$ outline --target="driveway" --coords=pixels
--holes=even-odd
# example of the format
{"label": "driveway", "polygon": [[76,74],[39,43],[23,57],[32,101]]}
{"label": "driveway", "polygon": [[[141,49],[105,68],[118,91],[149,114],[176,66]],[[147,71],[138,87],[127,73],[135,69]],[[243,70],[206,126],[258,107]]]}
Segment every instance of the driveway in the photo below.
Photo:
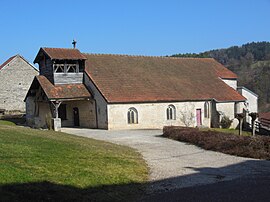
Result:
{"label": "driveway", "polygon": [[270,174],[270,161],[257,160],[233,156],[211,151],[204,150],[192,145],[160,137],[162,130],[144,130],[114,131],[87,129],[67,128],[63,128],[62,131],[71,134],[110,142],[131,147],[140,152],[150,168],[150,179],[149,179],[151,186],[150,192],[157,192],[167,190],[167,191],[187,187],[210,184],[218,182],[222,182],[255,175],[262,175],[266,173]]}

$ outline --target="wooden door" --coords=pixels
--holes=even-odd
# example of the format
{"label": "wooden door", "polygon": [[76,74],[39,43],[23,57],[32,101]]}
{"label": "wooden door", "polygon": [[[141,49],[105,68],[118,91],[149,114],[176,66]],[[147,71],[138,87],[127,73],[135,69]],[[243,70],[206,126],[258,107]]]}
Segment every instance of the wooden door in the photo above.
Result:
{"label": "wooden door", "polygon": [[74,126],[78,126],[76,127],[80,126],[79,114],[79,110],[76,106],[74,109],[73,107],[73,114],[74,122]]}
{"label": "wooden door", "polygon": [[196,115],[197,125],[198,127],[202,125],[201,116],[201,109],[196,109]]}

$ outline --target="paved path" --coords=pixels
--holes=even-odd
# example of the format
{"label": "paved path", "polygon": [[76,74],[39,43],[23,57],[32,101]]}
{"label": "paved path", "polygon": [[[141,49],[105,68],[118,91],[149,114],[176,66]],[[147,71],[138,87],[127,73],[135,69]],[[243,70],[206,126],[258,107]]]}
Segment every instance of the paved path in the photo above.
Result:
{"label": "paved path", "polygon": [[200,185],[210,184],[249,176],[250,175],[256,175],[270,171],[270,161],[256,160],[247,158],[237,157],[216,152],[208,151],[199,148],[195,146],[160,137],[162,130],[140,130],[118,131],[97,130],[87,129],[63,128],[62,131],[68,133],[80,136],[87,137],[110,142],[131,147],[140,152],[143,156],[150,168],[150,177],[151,191],[156,192]]}

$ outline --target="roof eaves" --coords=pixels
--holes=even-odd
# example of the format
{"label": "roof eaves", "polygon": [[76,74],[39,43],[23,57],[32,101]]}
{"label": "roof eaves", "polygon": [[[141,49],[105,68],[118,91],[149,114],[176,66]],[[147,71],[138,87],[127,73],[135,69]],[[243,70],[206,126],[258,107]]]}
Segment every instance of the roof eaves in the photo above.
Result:
{"label": "roof eaves", "polygon": [[95,87],[104,99],[108,104],[109,102],[109,101],[105,96],[100,90],[93,80],[91,76],[87,70],[85,69],[86,74]]}
{"label": "roof eaves", "polygon": [[247,88],[243,86],[240,86],[236,88],[239,89],[243,89],[247,91],[257,97],[259,97],[259,95],[258,95],[252,91]]}

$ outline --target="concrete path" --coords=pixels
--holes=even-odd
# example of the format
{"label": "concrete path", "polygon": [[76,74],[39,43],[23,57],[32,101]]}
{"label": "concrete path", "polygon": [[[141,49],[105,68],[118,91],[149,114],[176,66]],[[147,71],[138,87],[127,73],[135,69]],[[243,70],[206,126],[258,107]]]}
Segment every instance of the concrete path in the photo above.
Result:
{"label": "concrete path", "polygon": [[150,192],[157,192],[166,190],[170,190],[182,188],[231,180],[252,175],[257,175],[261,173],[265,173],[270,171],[270,161],[257,160],[233,156],[201,149],[195,146],[160,137],[162,130],[141,130],[119,131],[114,131],[85,129],[63,128],[62,131],[70,134],[97,139],[131,147],[141,153],[149,166],[150,170],[150,179],[149,179],[151,187]]}

